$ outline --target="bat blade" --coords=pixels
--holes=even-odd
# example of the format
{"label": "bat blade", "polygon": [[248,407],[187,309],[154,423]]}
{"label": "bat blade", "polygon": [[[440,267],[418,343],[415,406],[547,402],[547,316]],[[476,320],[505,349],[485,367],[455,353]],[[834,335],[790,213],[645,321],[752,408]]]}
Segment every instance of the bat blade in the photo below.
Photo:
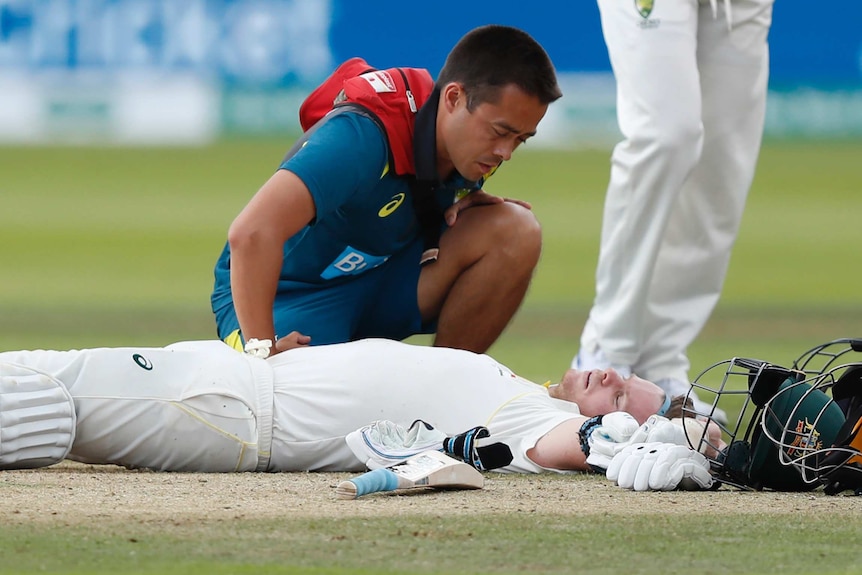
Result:
{"label": "bat blade", "polygon": [[450,457],[438,451],[428,451],[413,456],[400,463],[387,468],[377,469],[340,483],[336,489],[336,495],[343,499],[354,499],[370,493],[425,488],[470,489],[478,489],[484,487],[484,479],[481,473],[468,464]]}

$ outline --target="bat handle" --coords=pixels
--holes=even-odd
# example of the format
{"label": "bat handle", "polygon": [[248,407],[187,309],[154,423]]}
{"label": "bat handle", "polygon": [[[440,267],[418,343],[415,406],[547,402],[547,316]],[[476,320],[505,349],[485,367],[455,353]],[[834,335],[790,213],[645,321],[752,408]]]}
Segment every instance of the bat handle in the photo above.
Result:
{"label": "bat handle", "polygon": [[396,490],[399,484],[398,477],[395,473],[388,469],[380,468],[343,482],[337,486],[337,493],[339,497],[349,499],[357,498],[371,493]]}

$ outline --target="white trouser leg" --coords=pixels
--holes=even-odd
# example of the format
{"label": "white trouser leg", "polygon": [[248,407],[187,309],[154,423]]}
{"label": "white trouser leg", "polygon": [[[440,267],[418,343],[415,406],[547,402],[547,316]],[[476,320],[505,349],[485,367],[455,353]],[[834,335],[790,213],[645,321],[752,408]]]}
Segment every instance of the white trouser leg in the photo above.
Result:
{"label": "white trouser leg", "polygon": [[771,19],[772,0],[735,0],[732,4],[732,26],[729,30],[719,1],[719,18],[714,18],[708,4],[701,5],[698,21],[698,64],[703,105],[704,145],[700,160],[684,184],[671,214],[655,265],[648,303],[644,310],[643,334],[640,359],[633,367],[639,375],[655,381],[666,378],[688,381],[689,362],[686,352],[707,321],[719,299],[757,161],[763,130],[768,74],[768,54],[767,37]]}
{"label": "white trouser leg", "polygon": [[599,346],[612,363],[633,365],[638,361],[646,329],[644,315],[653,281],[655,265],[666,227],[682,185],[699,159],[702,145],[701,98],[696,56],[697,38],[697,3],[690,0],[666,0],[656,3],[651,17],[661,22],[657,27],[645,26],[633,3],[614,0],[599,0],[603,31],[617,83],[618,121],[625,139],[613,150],[611,175],[604,208],[600,254],[596,274],[596,298],[581,339],[581,346],[590,352]]}
{"label": "white trouser leg", "polygon": [[0,362],[9,361],[28,366],[61,381],[74,399],[77,416],[77,435],[68,458],[91,463],[108,463],[161,470],[230,472],[259,470],[268,459],[269,444],[263,461],[259,456],[260,436],[269,434],[260,431],[266,413],[271,417],[272,399],[271,369],[261,360],[252,360],[219,342],[203,342],[203,346],[187,345],[171,348],[105,348],[77,351],[37,351],[0,353]]}

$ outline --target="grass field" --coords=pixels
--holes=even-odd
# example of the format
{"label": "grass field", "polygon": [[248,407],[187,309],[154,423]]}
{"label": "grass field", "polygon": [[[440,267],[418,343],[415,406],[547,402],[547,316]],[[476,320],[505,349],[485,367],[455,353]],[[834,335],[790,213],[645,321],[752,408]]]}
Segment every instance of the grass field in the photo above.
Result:
{"label": "grass field", "polygon": [[[131,344],[160,344],[182,338],[208,338],[215,335],[208,302],[213,265],[224,241],[228,224],[276,165],[288,141],[230,141],[209,149],[0,148],[0,188],[3,208],[0,212],[3,280],[0,284],[0,349]],[[691,350],[694,369],[735,354],[748,354],[782,362],[809,344],[850,333],[860,325],[858,246],[862,238],[856,218],[862,211],[862,143],[818,142],[765,145],[722,298],[710,324]],[[491,192],[530,200],[543,225],[545,240],[543,258],[523,310],[492,352],[529,378],[553,377],[571,360],[592,295],[603,196],[608,172],[608,151],[538,152],[524,151],[494,179]]]}
{"label": "grass field", "polygon": [[[272,171],[291,141],[281,140],[228,141],[203,149],[0,148],[0,350],[42,347],[63,348],[108,345],[162,345],[176,340],[211,338],[215,334],[208,303],[214,261],[222,247],[229,222]],[[688,564],[703,573],[770,573],[780,557],[796,557],[778,562],[783,573],[849,573],[862,571],[855,556],[837,545],[852,546],[862,531],[862,514],[836,520],[806,518],[805,501],[777,519],[724,514],[710,526],[738,534],[703,549],[696,540],[702,525],[697,517],[677,517],[672,543],[697,550],[698,561],[658,563],[669,555],[668,541],[650,547],[650,525],[667,523],[660,513],[624,519],[615,514],[594,516],[589,529],[553,512],[539,516],[481,514],[481,528],[462,517],[451,518],[451,528],[427,538],[409,538],[425,558],[461,545],[467,530],[473,551],[439,567],[426,560],[412,563],[399,555],[399,546],[383,544],[393,520],[408,531],[409,517],[355,518],[339,526],[338,520],[290,520],[298,555],[251,555],[246,549],[249,541],[270,542],[274,525],[250,520],[231,528],[196,526],[194,532],[159,534],[160,548],[129,563],[125,547],[97,529],[92,536],[60,526],[33,525],[13,532],[0,524],[0,572],[187,572],[196,573],[307,572],[312,573],[431,572],[496,573],[579,571],[601,573],[683,572]],[[862,142],[765,143],[721,303],[691,351],[692,373],[736,354],[788,363],[808,347],[836,337],[862,336],[862,307],[859,303],[862,196]],[[609,154],[608,150],[554,152],[524,150],[493,179],[489,192],[530,200],[544,228],[545,246],[539,271],[520,314],[490,353],[529,379],[557,379],[571,359],[590,304]],[[333,560],[326,545],[343,527],[356,542],[376,545],[387,567]],[[612,540],[620,550],[582,558],[571,551]],[[503,561],[488,559],[509,546],[517,550]],[[798,557],[804,547],[816,555],[817,562]],[[92,554],[100,560],[84,567]],[[55,559],[68,553],[69,562]]]}

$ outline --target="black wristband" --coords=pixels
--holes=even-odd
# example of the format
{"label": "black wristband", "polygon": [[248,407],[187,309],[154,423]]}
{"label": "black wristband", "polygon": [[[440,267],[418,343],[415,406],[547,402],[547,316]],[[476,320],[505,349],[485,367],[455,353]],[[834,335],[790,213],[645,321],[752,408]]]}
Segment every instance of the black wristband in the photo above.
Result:
{"label": "black wristband", "polygon": [[602,422],[602,415],[598,415],[590,418],[585,421],[580,428],[579,433],[580,446],[585,457],[589,456],[590,450],[588,439],[591,434]]}

